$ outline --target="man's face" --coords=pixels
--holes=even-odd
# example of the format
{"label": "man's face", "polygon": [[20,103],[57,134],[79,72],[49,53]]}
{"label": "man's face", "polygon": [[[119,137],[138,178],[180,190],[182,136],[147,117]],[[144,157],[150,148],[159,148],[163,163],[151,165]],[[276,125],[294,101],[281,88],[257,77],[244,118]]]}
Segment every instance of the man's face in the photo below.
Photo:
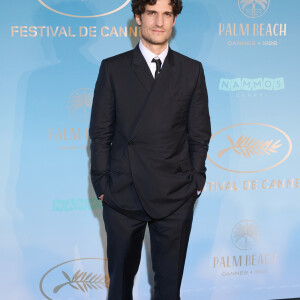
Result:
{"label": "man's face", "polygon": [[172,11],[172,7],[169,3],[169,0],[157,0],[156,5],[151,5],[147,4],[145,8],[145,12],[140,16],[135,14],[135,18],[138,25],[141,26],[141,34],[143,39],[150,44],[157,45],[161,45],[165,44],[168,40],[172,32],[172,29],[175,24],[176,17],[174,16]]}

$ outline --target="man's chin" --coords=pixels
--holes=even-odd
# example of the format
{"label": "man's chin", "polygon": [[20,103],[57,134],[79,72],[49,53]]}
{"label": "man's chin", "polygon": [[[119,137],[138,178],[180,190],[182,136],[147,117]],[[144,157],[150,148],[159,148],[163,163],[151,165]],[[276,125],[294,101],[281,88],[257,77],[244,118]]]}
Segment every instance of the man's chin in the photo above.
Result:
{"label": "man's chin", "polygon": [[154,45],[163,45],[167,43],[168,42],[168,38],[166,41],[166,39],[160,40],[162,39],[152,39],[148,41],[150,42],[148,43],[150,43]]}

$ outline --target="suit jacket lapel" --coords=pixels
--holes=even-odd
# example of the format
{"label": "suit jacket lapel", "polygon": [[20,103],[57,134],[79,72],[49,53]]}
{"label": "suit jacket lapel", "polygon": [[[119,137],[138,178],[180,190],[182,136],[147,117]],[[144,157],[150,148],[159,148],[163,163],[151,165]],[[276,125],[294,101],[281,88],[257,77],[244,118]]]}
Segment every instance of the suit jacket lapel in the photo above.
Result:
{"label": "suit jacket lapel", "polygon": [[144,87],[148,93],[151,91],[152,84],[153,84],[155,79],[154,78],[144,57],[139,48],[139,44],[137,44],[137,45],[133,50],[133,70],[138,79]]}

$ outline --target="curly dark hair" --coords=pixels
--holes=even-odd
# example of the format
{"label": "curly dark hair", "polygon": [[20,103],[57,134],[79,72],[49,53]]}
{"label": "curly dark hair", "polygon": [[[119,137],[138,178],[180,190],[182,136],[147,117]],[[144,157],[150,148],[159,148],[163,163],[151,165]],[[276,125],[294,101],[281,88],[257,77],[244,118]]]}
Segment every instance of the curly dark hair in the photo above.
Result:
{"label": "curly dark hair", "polygon": [[[158,0],[132,0],[131,7],[132,7],[132,11],[134,15],[140,15],[144,13],[145,11],[145,7],[147,4],[151,5],[155,5],[157,1]],[[170,0],[170,3],[169,3],[172,7],[173,12],[174,16],[176,16],[181,13],[183,7],[182,2],[182,0]]]}

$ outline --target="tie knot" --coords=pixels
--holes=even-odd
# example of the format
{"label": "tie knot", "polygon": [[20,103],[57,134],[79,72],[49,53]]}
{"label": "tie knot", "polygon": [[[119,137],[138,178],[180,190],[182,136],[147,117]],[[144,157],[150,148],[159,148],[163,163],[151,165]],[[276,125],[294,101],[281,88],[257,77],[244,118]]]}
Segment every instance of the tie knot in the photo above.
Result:
{"label": "tie knot", "polygon": [[158,59],[154,58],[153,57],[152,62],[155,62],[157,67],[159,68],[157,69],[160,69],[162,64],[161,60],[159,59],[161,58],[156,58]]}

